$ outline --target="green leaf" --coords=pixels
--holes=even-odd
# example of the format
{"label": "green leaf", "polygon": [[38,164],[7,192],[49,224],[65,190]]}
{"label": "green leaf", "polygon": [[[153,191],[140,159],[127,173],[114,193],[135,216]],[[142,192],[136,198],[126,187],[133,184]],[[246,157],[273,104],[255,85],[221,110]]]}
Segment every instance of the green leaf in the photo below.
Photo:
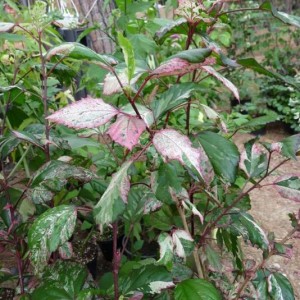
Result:
{"label": "green leaf", "polygon": [[240,165],[241,169],[243,169],[249,178],[253,178],[261,176],[266,171],[268,162],[267,154],[263,152],[259,145],[255,144],[256,140],[257,139],[252,139],[245,144],[245,151],[242,153],[241,158]]}
{"label": "green leaf", "polygon": [[278,19],[284,23],[289,25],[293,25],[297,27],[300,27],[300,17],[287,14],[287,13],[277,11],[272,4],[270,0],[266,1],[262,4],[260,5],[259,9],[262,10],[271,12],[274,17]]}
{"label": "green leaf", "polygon": [[203,279],[187,279],[176,286],[174,294],[175,298],[175,300],[187,300],[191,299],[204,300],[221,300],[222,298],[219,292],[214,286],[214,285],[207,281]]}
{"label": "green leaf", "polygon": [[281,148],[281,154],[289,158],[295,159],[296,161],[297,157],[296,156],[300,155],[300,134],[295,134],[297,135],[293,135],[284,139],[280,142]]}
{"label": "green leaf", "polygon": [[158,169],[158,170],[152,173],[151,176],[152,187],[158,200],[162,201],[162,202],[171,204],[173,202],[172,198],[170,194],[170,187],[174,190],[179,190],[181,186],[182,180],[179,175],[179,171],[177,170],[176,166],[170,163],[171,164],[161,164]]}
{"label": "green leaf", "polygon": [[133,47],[128,39],[124,37],[122,33],[120,32],[118,32],[118,41],[122,49],[125,60],[125,61],[127,68],[128,83],[130,83],[130,82],[134,75],[135,71],[135,60],[134,51]]}
{"label": "green leaf", "polygon": [[222,264],[220,260],[220,254],[215,251],[211,246],[207,244],[205,247],[205,251],[207,259],[209,264],[213,269],[215,271],[221,272],[222,270]]}
{"label": "green leaf", "polygon": [[77,296],[81,291],[87,278],[88,273],[85,267],[80,264],[73,262],[58,261],[52,265],[44,272],[42,276],[43,280],[41,285],[36,288],[32,294],[32,300],[38,300],[43,299],[47,300],[58,299],[77,299],[76,295]]}
{"label": "green leaf", "polygon": [[270,274],[271,273],[267,270],[259,270],[256,274],[256,276],[252,281],[257,293],[258,293],[259,299],[264,300],[269,300],[268,292],[268,288],[266,279],[268,274]]}
{"label": "green leaf", "polygon": [[176,84],[172,86],[166,91],[163,93],[151,103],[151,107],[153,111],[153,113],[156,119],[158,119],[167,112],[171,110],[188,101],[188,99],[192,96],[193,92],[194,92],[201,89],[198,84],[190,83],[182,83],[180,84]]}
{"label": "green leaf", "polygon": [[127,199],[128,193],[130,189],[130,183],[128,173],[127,175],[128,170],[132,163],[132,161],[128,161],[122,165],[118,172],[113,175],[109,185],[94,209],[94,217],[97,224],[109,224],[113,222],[124,212],[125,208],[125,203],[127,203]]}
{"label": "green leaf", "polygon": [[[174,287],[171,274],[163,266],[147,265],[138,264],[128,269],[130,270],[125,272],[120,270],[119,286],[121,291],[123,295],[129,295],[136,291],[140,291],[145,294],[153,294],[160,293],[162,289],[170,288]],[[124,265],[124,269],[128,266]]]}
{"label": "green leaf", "polygon": [[188,29],[187,20],[184,18],[180,18],[176,20],[169,21],[169,23],[161,28],[160,30],[155,33],[155,35],[154,39],[160,44],[162,44],[167,37],[173,34],[174,34],[178,33],[187,35]]}
{"label": "green leaf", "polygon": [[135,34],[128,37],[128,38],[131,43],[134,50],[134,52],[137,58],[144,59],[150,54],[154,54],[157,48],[157,46],[155,42],[144,34]]}
{"label": "green leaf", "polygon": [[36,146],[42,149],[44,149],[43,147],[44,145],[40,142],[41,141],[34,136],[34,135],[29,132],[21,131],[17,131],[13,130],[12,132],[15,137],[23,141],[27,142]]}
{"label": "green leaf", "polygon": [[251,215],[245,212],[240,212],[233,210],[231,216],[232,223],[230,226],[232,234],[233,233],[237,235],[242,235],[245,240],[249,240],[253,245],[257,245],[260,249],[267,250],[268,248],[269,243],[267,237],[265,233],[252,217]]}
{"label": "green leaf", "polygon": [[95,176],[90,171],[83,168],[68,164],[61,161],[56,160],[52,160],[40,168],[33,177],[32,182],[30,187],[26,193],[29,198],[36,203],[41,203],[46,202],[52,200],[55,193],[61,191],[63,187],[67,184],[69,180],[74,179],[81,182],[86,183],[90,181]]}
{"label": "green leaf", "polygon": [[272,72],[266,69],[253,58],[244,58],[246,59],[241,59],[237,60],[237,63],[242,66],[246,68],[250,69],[260,74],[265,75],[272,78],[276,78],[295,87],[299,89],[300,87],[298,83],[293,79],[287,76],[283,76],[279,74]]}
{"label": "green leaf", "polygon": [[266,300],[270,299],[275,300],[295,300],[294,292],[292,286],[287,278],[283,274],[279,273],[271,273],[269,269],[260,270],[256,273],[256,277],[252,281],[252,282],[258,293],[259,299]]}
{"label": "green leaf", "polygon": [[200,143],[208,157],[214,169],[215,173],[224,179],[232,183],[235,181],[237,169],[240,157],[239,151],[234,143],[218,134],[213,132],[204,132],[197,135],[196,140]]}
{"label": "green leaf", "polygon": [[20,143],[20,142],[16,137],[11,134],[7,135],[9,136],[5,136],[1,138],[0,139],[0,158],[3,160],[12,152],[15,150]]}
{"label": "green leaf", "polygon": [[45,55],[46,60],[50,60],[53,56],[60,56],[67,57],[81,61],[84,60],[90,61],[96,63],[101,63],[99,64],[105,66],[109,67],[118,63],[115,59],[109,56],[105,55],[101,55],[95,52],[89,48],[79,43],[71,42],[66,42],[68,43],[63,43],[58,46],[52,48],[47,52],[46,57]]}
{"label": "green leaf", "polygon": [[240,128],[253,128],[259,126],[266,126],[267,123],[270,123],[276,121],[278,118],[278,116],[275,112],[274,114],[270,114],[251,119],[251,120],[241,125]]}
{"label": "green leaf", "polygon": [[195,49],[185,50],[180,52],[168,58],[168,60],[175,58],[179,58],[187,61],[190,63],[200,63],[204,62],[207,57],[212,53],[212,50],[208,48],[199,48]]}
{"label": "green leaf", "polygon": [[[6,33],[1,33],[1,35],[0,36],[0,40],[5,40],[11,42],[20,42],[25,40],[25,37],[21,35],[17,34],[10,33],[4,32]],[[0,32],[1,32],[1,28],[0,28]],[[1,27],[1,23],[0,26]]]}
{"label": "green leaf", "polygon": [[284,198],[285,198],[298,202],[300,202],[300,177],[296,175],[288,174],[289,175],[284,175],[278,178],[274,183],[275,186],[279,194]]}
{"label": "green leaf", "polygon": [[35,268],[36,273],[40,271],[46,266],[51,253],[57,250],[59,246],[63,245],[72,235],[76,224],[77,212],[74,206],[70,205],[63,205],[49,209],[37,218],[29,229],[28,238],[28,244],[30,251],[30,255],[31,261]]}
{"label": "green leaf", "polygon": [[273,273],[275,274],[270,274],[267,280],[269,293],[272,299],[275,300],[294,300],[295,298],[292,286],[289,281],[285,276],[280,273]]}
{"label": "green leaf", "polygon": [[126,209],[123,215],[124,219],[129,221],[132,223],[139,222],[142,217],[144,214],[148,214],[153,211],[157,210],[161,207],[162,203],[156,199],[156,198],[152,191],[149,188],[148,190],[144,188],[142,189],[138,187],[134,187],[130,189],[128,196],[128,203],[126,207]]}

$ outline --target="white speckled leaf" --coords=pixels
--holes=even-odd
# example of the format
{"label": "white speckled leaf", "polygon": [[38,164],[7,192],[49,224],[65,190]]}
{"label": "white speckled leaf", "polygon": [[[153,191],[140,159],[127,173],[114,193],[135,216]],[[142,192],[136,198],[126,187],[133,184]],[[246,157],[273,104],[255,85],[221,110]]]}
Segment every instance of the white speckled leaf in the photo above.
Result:
{"label": "white speckled leaf", "polygon": [[154,70],[151,73],[152,76],[157,78],[166,76],[183,75],[205,66],[211,65],[215,63],[215,59],[213,58],[206,58],[203,62],[199,63],[191,63],[188,61],[184,59],[177,57],[171,59],[164,63]]}
{"label": "white speckled leaf", "polygon": [[207,170],[201,164],[202,157],[200,149],[194,148],[193,149],[192,144],[188,137],[172,129],[165,129],[160,131],[155,134],[153,139],[153,143],[158,152],[162,155],[165,162],[172,160],[177,160],[185,166],[191,171],[195,170],[203,180],[208,183],[207,177],[210,181],[211,176],[207,176]]}
{"label": "white speckled leaf", "polygon": [[37,218],[29,229],[28,240],[28,244],[30,251],[30,258],[36,272],[41,271],[46,266],[51,253],[57,250],[59,246],[60,246],[67,242],[72,235],[76,224],[77,212],[74,206],[68,205],[61,205],[56,207],[49,209]]}
{"label": "white speckled leaf", "polygon": [[47,119],[55,123],[65,125],[69,127],[77,129],[88,128],[96,128],[110,121],[113,117],[119,113],[118,109],[106,103],[100,98],[96,99],[90,98],[92,97],[83,98],[83,99],[65,107],[49,116]]}
{"label": "white speckled leaf", "polygon": [[194,249],[194,241],[190,234],[185,231],[185,230],[178,229],[172,232],[172,239],[173,241],[175,254],[179,257],[183,258],[185,260],[187,255],[191,254]]}
{"label": "white speckled leaf", "polygon": [[246,173],[249,178],[253,178],[261,176],[266,171],[267,165],[267,155],[263,151],[259,144],[255,144],[255,140],[256,139],[248,141],[245,145],[245,150],[242,152],[239,165],[242,170]]}
{"label": "white speckled leaf", "polygon": [[59,254],[61,258],[67,260],[67,259],[71,259],[73,255],[73,248],[71,243],[69,242],[67,242],[65,243],[58,248]]}
{"label": "white speckled leaf", "polygon": [[55,194],[61,191],[68,181],[73,179],[82,183],[86,183],[92,180],[94,174],[86,169],[57,160],[52,160],[44,165],[35,173],[30,186],[26,192],[27,197],[31,199],[35,204],[43,203],[52,200]]}
{"label": "white speckled leaf", "polygon": [[298,202],[300,202],[300,175],[298,174],[289,174],[279,177],[274,183],[276,189],[280,195],[284,198],[285,198]]}
{"label": "white speckled leaf", "polygon": [[144,121],[135,116],[119,114],[115,123],[111,125],[107,132],[113,140],[121,145],[127,147],[130,151],[138,142],[140,136],[145,129],[146,125]]}
{"label": "white speckled leaf", "polygon": [[272,299],[277,300],[294,300],[295,298],[294,291],[293,293],[293,288],[287,277],[280,273],[273,273],[275,274],[270,274],[267,279],[268,292]]}
{"label": "white speckled leaf", "polygon": [[176,285],[171,281],[167,282],[163,281],[154,281],[149,284],[149,286],[151,291],[150,293],[152,294],[161,293],[162,290],[170,288],[172,288]]}
{"label": "white speckled leaf", "polygon": [[166,266],[169,269],[171,269],[172,265],[173,257],[173,250],[174,246],[173,243],[172,238],[169,234],[165,233],[161,233],[158,238],[158,243],[160,247],[160,258],[157,262],[158,264],[162,264]]}
{"label": "white speckled leaf", "polygon": [[191,254],[194,249],[194,241],[190,234],[185,231],[186,230],[176,229],[171,232],[171,234],[164,233],[160,234],[158,238],[158,242],[160,247],[160,258],[156,263],[165,265],[169,269],[171,269],[173,264],[173,256],[177,256],[185,260],[187,256]]}
{"label": "white speckled leaf", "polygon": [[232,92],[236,99],[240,99],[238,90],[234,84],[223,76],[210,66],[202,66],[201,68],[205,70],[208,73],[216,78],[221,82]]}
{"label": "white speckled leaf", "polygon": [[121,169],[113,175],[110,183],[106,190],[97,204],[94,209],[94,217],[97,224],[109,224],[113,222],[117,219],[119,215],[123,213],[125,209],[125,203],[127,203],[127,199],[130,188],[130,184],[129,177],[127,174],[128,170],[131,165],[132,161],[128,161],[122,165]]}

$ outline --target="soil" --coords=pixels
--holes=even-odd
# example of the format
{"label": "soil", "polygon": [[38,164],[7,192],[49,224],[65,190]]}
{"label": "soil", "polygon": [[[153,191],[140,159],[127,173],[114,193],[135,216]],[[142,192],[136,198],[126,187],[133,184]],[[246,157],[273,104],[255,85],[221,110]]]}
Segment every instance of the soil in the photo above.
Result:
{"label": "soil", "polygon": [[[259,225],[264,229],[266,233],[274,232],[275,236],[275,241],[279,241],[287,235],[292,228],[288,214],[293,213],[297,214],[300,209],[300,203],[289,200],[281,197],[272,186],[266,186],[259,189],[255,189],[250,193],[252,208],[250,212]],[[300,232],[297,232],[287,243],[293,246],[292,258],[288,258],[280,256],[274,256],[268,261],[267,266],[279,271],[287,276],[293,286],[296,299],[300,300]],[[278,177],[285,174],[296,173],[300,174],[300,160],[296,161],[289,161],[278,169],[275,173],[264,180],[261,184],[271,183]],[[273,129],[261,138],[262,141],[269,142],[276,142],[281,140],[287,136],[287,133]],[[249,247],[245,249],[247,256],[251,259],[253,259],[257,262],[261,262],[261,251]],[[247,134],[237,134],[234,139],[240,149],[244,148],[242,144],[253,137],[253,135]],[[273,166],[279,163],[282,159],[280,155],[275,155],[272,164]]]}

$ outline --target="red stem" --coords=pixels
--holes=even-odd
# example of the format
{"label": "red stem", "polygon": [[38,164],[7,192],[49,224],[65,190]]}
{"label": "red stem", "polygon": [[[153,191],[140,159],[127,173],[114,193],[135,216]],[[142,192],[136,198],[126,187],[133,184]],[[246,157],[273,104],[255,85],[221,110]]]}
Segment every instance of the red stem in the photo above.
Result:
{"label": "red stem", "polygon": [[113,270],[114,290],[114,299],[117,300],[119,299],[119,293],[118,278],[119,268],[120,264],[121,256],[119,249],[117,248],[118,232],[118,223],[117,221],[113,223]]}
{"label": "red stem", "polygon": [[25,290],[24,290],[23,273],[23,264],[20,252],[18,251],[16,251],[17,266],[18,270],[19,282],[20,286],[21,294],[24,294]]}

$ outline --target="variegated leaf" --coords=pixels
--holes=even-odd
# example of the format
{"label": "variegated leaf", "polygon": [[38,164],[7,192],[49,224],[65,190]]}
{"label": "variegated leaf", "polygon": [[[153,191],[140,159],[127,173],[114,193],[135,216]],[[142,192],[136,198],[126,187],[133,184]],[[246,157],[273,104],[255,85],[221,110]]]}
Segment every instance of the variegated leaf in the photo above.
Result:
{"label": "variegated leaf", "polygon": [[[142,118],[147,126],[150,127],[154,122],[154,118],[153,111],[148,108],[145,106],[138,103],[135,104]],[[136,113],[132,107],[133,106],[129,103],[122,107],[120,112],[134,116],[136,116]]]}
{"label": "variegated leaf", "polygon": [[266,170],[267,166],[267,157],[266,153],[263,152],[261,147],[257,144],[255,143],[255,139],[248,141],[245,145],[245,149],[241,155],[240,162],[240,168],[247,174],[249,178],[253,178],[258,177],[263,174]]}
{"label": "variegated leaf", "polygon": [[67,242],[65,243],[58,248],[59,254],[61,258],[67,260],[67,259],[71,259],[73,255],[73,248],[71,243],[69,242]]}
{"label": "variegated leaf", "polygon": [[0,22],[0,33],[7,32],[8,32],[13,29],[15,25],[14,23]]}
{"label": "variegated leaf", "polygon": [[125,69],[118,70],[117,73],[118,78],[113,74],[112,73],[108,73],[104,79],[103,92],[104,95],[111,95],[122,92],[122,85],[124,89],[125,88],[128,88],[135,84],[138,80],[147,70],[137,67],[136,66],[135,72],[133,76],[130,80],[130,83],[128,83],[128,79],[127,70]]}
{"label": "variegated leaf", "polygon": [[26,195],[35,203],[41,203],[51,201],[56,192],[60,192],[70,179],[74,179],[86,184],[88,182],[94,177],[94,174],[88,170],[81,167],[74,166],[59,160],[52,160],[44,165],[37,171],[32,179],[30,188],[26,191]]}
{"label": "variegated leaf", "polygon": [[110,183],[106,190],[97,204],[94,209],[94,217],[97,224],[103,224],[101,225],[109,224],[113,222],[124,212],[125,208],[125,203],[127,203],[127,199],[130,188],[130,184],[129,177],[127,173],[132,161],[128,161],[122,165],[121,169],[113,175]]}
{"label": "variegated leaf", "polygon": [[123,114],[119,114],[115,123],[111,125],[107,132],[113,140],[121,145],[127,147],[130,151],[138,143],[141,133],[146,129],[146,125],[144,121],[136,116],[132,116]]}
{"label": "variegated leaf", "polygon": [[192,144],[188,137],[172,129],[165,129],[160,131],[155,134],[153,139],[153,143],[158,152],[163,156],[164,161],[172,160],[176,160],[180,162],[192,172],[193,175],[196,172],[208,185],[210,182],[213,174],[211,166],[208,166],[209,162],[207,157],[202,149],[192,147]]}
{"label": "variegated leaf", "polygon": [[162,264],[166,266],[169,269],[171,269],[173,264],[173,249],[174,247],[172,238],[169,234],[165,233],[161,233],[158,238],[158,242],[160,249],[160,258],[157,262],[158,264]]}
{"label": "variegated leaf", "polygon": [[109,104],[105,103],[101,98],[95,99],[88,97],[83,99],[65,107],[58,111],[47,117],[47,119],[58,124],[65,125],[69,127],[78,129],[87,128],[96,128],[110,121],[113,117],[119,113],[118,109]]}
{"label": "variegated leaf", "polygon": [[249,240],[253,245],[257,245],[260,249],[266,250],[269,246],[269,242],[267,237],[265,233],[261,227],[257,224],[251,215],[245,212],[241,212],[236,210],[233,210],[231,215],[231,219],[232,221],[230,226],[234,234],[243,236],[244,240]]}
{"label": "variegated leaf", "polygon": [[177,256],[182,258],[185,260],[187,256],[191,254],[194,249],[195,245],[194,246],[194,241],[190,234],[185,231],[186,230],[177,229],[172,232],[172,239],[174,247],[174,252]]}
{"label": "variegated leaf", "polygon": [[201,68],[205,70],[208,73],[216,78],[220,81],[232,92],[236,99],[240,99],[238,90],[234,84],[223,76],[210,66],[202,66]]}
{"label": "variegated leaf", "polygon": [[181,257],[184,261],[187,256],[191,254],[195,246],[193,238],[185,230],[178,229],[171,231],[171,234],[163,233],[159,235],[158,241],[160,248],[160,259],[156,262],[159,264],[164,264],[167,268],[171,268],[173,264],[173,260],[174,256]]}
{"label": "variegated leaf", "polygon": [[204,219],[202,214],[199,211],[194,204],[190,202],[188,192],[184,189],[183,188],[178,192],[177,192],[171,187],[169,187],[170,193],[172,198],[175,202],[180,201],[180,203],[186,210],[191,212],[194,215],[198,217],[201,223],[203,223]]}
{"label": "variegated leaf", "polygon": [[280,273],[276,273],[272,274],[272,272],[267,278],[267,283],[268,293],[271,297],[271,299],[278,300],[294,300],[295,298],[292,285],[286,277]]}
{"label": "variegated leaf", "polygon": [[37,218],[29,229],[28,240],[28,244],[30,251],[30,258],[36,272],[40,271],[46,266],[51,253],[57,250],[59,246],[60,246],[67,242],[72,235],[76,224],[77,212],[74,206],[70,205],[61,205],[48,210]]}
{"label": "variegated leaf", "polygon": [[280,195],[284,198],[285,198],[298,202],[300,202],[300,174],[287,174],[289,175],[284,175],[278,178],[274,183],[276,189]]}
{"label": "variegated leaf", "polygon": [[211,65],[215,64],[215,59],[213,58],[206,58],[204,62],[200,63],[191,63],[184,59],[177,57],[175,57],[162,64],[162,65],[157,68],[150,73],[152,77],[159,78],[159,77],[170,76],[179,75],[181,76],[185,74],[193,71],[202,67]]}

